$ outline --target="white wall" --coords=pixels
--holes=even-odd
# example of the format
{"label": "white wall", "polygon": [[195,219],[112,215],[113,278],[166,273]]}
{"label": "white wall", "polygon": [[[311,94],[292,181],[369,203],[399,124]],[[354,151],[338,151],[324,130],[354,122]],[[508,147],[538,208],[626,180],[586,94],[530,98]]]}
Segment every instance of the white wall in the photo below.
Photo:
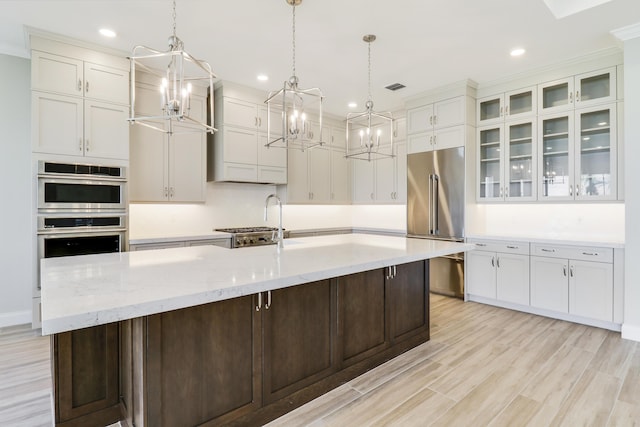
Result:
{"label": "white wall", "polygon": [[640,226],[638,222],[640,215],[640,169],[637,162],[640,156],[640,24],[637,24],[635,33],[636,37],[624,42],[624,57],[625,141],[625,167],[626,217],[628,218],[626,230],[625,259],[625,310],[622,337],[640,341]]}
{"label": "white wall", "polygon": [[0,163],[0,180],[3,190],[3,201],[0,207],[0,242],[2,243],[0,251],[0,327],[31,322],[32,280],[32,245],[31,177],[30,108],[30,60],[0,54],[0,128],[2,129]]}

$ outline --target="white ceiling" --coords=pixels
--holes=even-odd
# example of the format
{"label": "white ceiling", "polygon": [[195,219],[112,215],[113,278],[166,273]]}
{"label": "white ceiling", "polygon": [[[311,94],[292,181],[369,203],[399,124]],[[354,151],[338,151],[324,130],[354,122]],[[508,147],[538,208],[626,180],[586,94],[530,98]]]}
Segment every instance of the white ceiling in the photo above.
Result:
{"label": "white ceiling", "polygon": [[[372,46],[372,87],[376,110],[390,110],[402,107],[403,99],[441,86],[469,78],[481,84],[616,46],[611,30],[640,22],[640,0],[614,0],[557,20],[542,0],[305,0],[296,10],[297,73],[302,88],[321,87],[326,98],[325,110],[340,115],[346,114],[348,101],[356,101],[361,111],[367,96],[367,48],[361,36],[372,33],[378,36]],[[210,63],[220,78],[266,90],[276,90],[292,73],[291,18],[292,8],[283,0],[216,1],[212,0],[177,0],[177,32],[189,53]],[[138,43],[163,50],[172,29],[171,0],[0,0],[0,53],[27,56],[24,25],[128,52]],[[110,27],[119,34],[116,39],[106,39],[97,33],[100,27]],[[524,47],[527,51],[523,57],[513,59],[508,52],[515,47]],[[383,87],[397,81],[407,86],[394,94]],[[260,72],[269,75],[269,82],[258,82],[256,77]]]}

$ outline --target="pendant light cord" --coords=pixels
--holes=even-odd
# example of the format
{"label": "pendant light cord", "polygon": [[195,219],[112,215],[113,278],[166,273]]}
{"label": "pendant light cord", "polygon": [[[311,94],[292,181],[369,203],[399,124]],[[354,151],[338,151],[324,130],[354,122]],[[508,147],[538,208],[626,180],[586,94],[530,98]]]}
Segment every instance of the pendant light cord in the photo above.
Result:
{"label": "pendant light cord", "polygon": [[372,100],[371,81],[371,43],[369,40],[368,45],[368,100],[370,101]]}
{"label": "pendant light cord", "polygon": [[293,54],[292,58],[293,72],[292,76],[296,76],[296,19],[295,11],[296,9],[295,3],[292,7],[293,10],[292,15],[292,50]]}
{"label": "pendant light cord", "polygon": [[173,36],[176,37],[176,2],[177,1],[173,0],[172,6],[173,8],[172,12],[173,26]]}

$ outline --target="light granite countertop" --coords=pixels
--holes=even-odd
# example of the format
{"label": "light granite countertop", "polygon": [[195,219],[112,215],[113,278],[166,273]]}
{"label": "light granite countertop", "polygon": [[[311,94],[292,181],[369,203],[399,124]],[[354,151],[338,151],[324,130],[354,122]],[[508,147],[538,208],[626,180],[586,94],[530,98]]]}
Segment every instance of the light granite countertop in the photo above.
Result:
{"label": "light granite countertop", "polygon": [[205,246],[42,259],[41,263],[42,333],[47,335],[154,314],[197,305],[379,268],[471,250],[475,245],[462,243],[391,236],[356,234],[334,235],[286,239],[284,248],[278,249],[275,245],[232,249],[210,246]]}

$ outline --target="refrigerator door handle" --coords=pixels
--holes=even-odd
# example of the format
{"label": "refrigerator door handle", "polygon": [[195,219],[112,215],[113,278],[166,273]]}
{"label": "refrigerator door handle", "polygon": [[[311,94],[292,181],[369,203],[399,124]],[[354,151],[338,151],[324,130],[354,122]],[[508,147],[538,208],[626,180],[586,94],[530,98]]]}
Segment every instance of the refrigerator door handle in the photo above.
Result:
{"label": "refrigerator door handle", "polygon": [[434,234],[437,235],[439,234],[439,175],[433,175],[434,177],[433,181],[434,181],[433,201],[434,223]]}
{"label": "refrigerator door handle", "polygon": [[428,178],[429,176],[428,191],[428,199],[429,203],[428,210],[429,210],[428,215],[428,226],[429,234],[432,235],[433,233],[432,223],[433,211],[432,200],[433,194],[432,196],[433,186],[433,175],[429,173]]}

